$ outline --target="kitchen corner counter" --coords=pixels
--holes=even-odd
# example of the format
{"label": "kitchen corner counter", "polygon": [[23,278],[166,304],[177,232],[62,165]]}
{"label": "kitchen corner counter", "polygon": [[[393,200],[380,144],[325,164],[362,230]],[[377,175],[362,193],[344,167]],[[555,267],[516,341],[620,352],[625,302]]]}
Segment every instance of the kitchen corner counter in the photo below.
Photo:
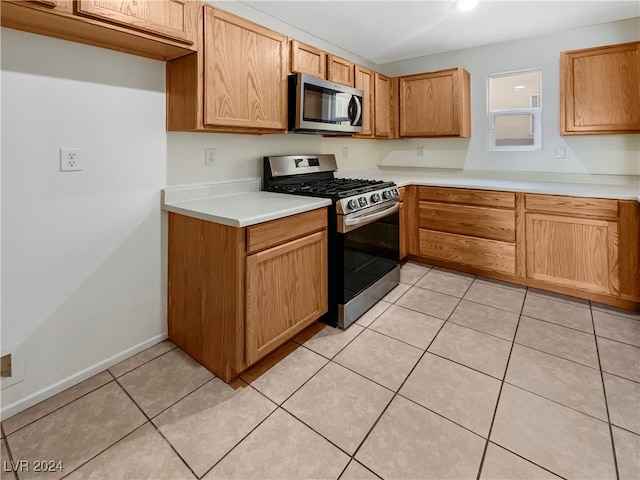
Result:
{"label": "kitchen corner counter", "polygon": [[354,177],[393,181],[399,186],[414,185],[508,191],[585,197],[608,198],[623,200],[635,200],[640,202],[640,177],[632,176],[562,174],[527,172],[465,171],[419,168],[388,168],[344,169],[336,173],[339,177]]}
{"label": "kitchen corner counter", "polygon": [[224,182],[193,186],[167,188],[162,190],[162,210],[234,227],[244,227],[317,209],[332,204],[329,199],[282,194],[260,191],[260,179],[251,179],[239,181]]}

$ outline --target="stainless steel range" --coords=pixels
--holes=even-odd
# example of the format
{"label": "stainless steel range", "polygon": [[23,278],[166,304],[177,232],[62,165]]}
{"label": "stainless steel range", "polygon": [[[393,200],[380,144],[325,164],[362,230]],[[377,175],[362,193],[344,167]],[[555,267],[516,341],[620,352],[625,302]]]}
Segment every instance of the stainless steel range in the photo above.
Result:
{"label": "stainless steel range", "polygon": [[290,194],[329,198],[334,201],[329,209],[329,311],[322,320],[331,325],[346,328],[397,285],[400,277],[399,258],[399,205],[398,192],[394,183],[385,181],[335,178],[334,173],[337,169],[335,155],[322,155],[264,156],[263,190]]}

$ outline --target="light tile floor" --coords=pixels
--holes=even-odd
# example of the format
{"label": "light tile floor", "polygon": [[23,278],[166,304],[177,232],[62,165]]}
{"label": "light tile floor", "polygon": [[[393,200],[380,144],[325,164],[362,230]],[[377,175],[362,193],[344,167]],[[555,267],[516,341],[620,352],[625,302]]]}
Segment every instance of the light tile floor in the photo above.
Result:
{"label": "light tile floor", "polygon": [[[484,479],[581,478],[640,479],[640,315],[580,300],[409,262],[402,268],[402,283],[345,332],[316,324],[227,386],[167,340],[60,394],[2,422],[2,478],[15,478],[10,462],[29,461],[30,471],[17,472],[18,478],[194,479],[232,478],[361,479],[389,478]],[[37,460],[62,461],[64,471],[33,472]]]}

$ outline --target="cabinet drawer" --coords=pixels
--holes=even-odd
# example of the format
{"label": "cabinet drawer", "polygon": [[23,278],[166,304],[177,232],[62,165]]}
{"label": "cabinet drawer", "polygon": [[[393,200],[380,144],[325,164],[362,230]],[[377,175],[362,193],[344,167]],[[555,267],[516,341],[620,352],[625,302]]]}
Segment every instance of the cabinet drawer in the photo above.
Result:
{"label": "cabinet drawer", "polygon": [[473,190],[453,188],[448,188],[426,187],[422,186],[419,190],[419,196],[420,200],[427,200],[439,202],[459,203],[472,205],[487,206],[498,208],[502,208],[515,209],[515,193],[511,192],[506,192],[483,190]]}
{"label": "cabinet drawer", "polygon": [[322,208],[316,210],[271,221],[248,227],[247,228],[247,253],[249,254],[275,246],[320,230],[327,228],[327,208]]}
{"label": "cabinet drawer", "polygon": [[536,212],[553,213],[567,215],[616,220],[618,216],[618,201],[613,199],[591,198],[553,195],[525,194],[525,201],[527,212]]}
{"label": "cabinet drawer", "polygon": [[515,211],[473,206],[449,204],[430,202],[420,202],[419,209],[419,227],[428,229],[510,242],[515,242]]}
{"label": "cabinet drawer", "polygon": [[439,232],[425,229],[419,229],[419,252],[420,256],[476,267],[487,270],[515,275],[515,244],[500,241],[478,238],[455,234]]}

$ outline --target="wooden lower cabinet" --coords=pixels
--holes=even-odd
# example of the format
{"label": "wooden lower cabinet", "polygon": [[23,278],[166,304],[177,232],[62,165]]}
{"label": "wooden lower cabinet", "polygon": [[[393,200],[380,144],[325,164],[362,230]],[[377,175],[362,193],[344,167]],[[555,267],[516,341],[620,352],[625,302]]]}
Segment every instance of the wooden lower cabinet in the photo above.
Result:
{"label": "wooden lower cabinet", "polygon": [[409,252],[408,245],[408,237],[407,233],[408,217],[408,210],[406,206],[405,202],[400,202],[399,206],[400,222],[400,239],[399,252],[400,260],[406,258]]}
{"label": "wooden lower cabinet", "polygon": [[[168,326],[170,339],[188,354],[226,382],[233,380],[244,370],[315,322],[328,309],[327,232],[327,210],[324,208],[249,227],[232,227],[169,212],[168,283]],[[269,241],[266,237],[278,239]]]}
{"label": "wooden lower cabinet", "polygon": [[620,289],[620,296],[622,299],[640,302],[640,202],[632,200],[621,201],[618,202],[619,206],[618,221],[618,245],[619,265],[618,269]]}
{"label": "wooden lower cabinet", "polygon": [[640,202],[610,199],[448,188],[409,186],[419,190],[412,207],[405,202],[405,210],[413,212],[414,220],[406,219],[409,255],[411,259],[446,267],[631,309],[640,310]]}
{"label": "wooden lower cabinet", "polygon": [[526,218],[526,277],[582,290],[616,295],[619,291],[618,278],[618,223],[614,221],[534,213],[527,213]]}
{"label": "wooden lower cabinet", "polygon": [[314,322],[327,311],[328,300],[327,265],[327,234],[325,230],[246,257],[246,359],[248,365],[254,363]]}
{"label": "wooden lower cabinet", "polygon": [[399,199],[399,215],[400,219],[399,248],[399,256],[402,261],[409,253],[409,237],[408,237],[410,225],[409,218],[409,210],[407,200],[409,194],[409,190],[413,187],[398,187]]}

